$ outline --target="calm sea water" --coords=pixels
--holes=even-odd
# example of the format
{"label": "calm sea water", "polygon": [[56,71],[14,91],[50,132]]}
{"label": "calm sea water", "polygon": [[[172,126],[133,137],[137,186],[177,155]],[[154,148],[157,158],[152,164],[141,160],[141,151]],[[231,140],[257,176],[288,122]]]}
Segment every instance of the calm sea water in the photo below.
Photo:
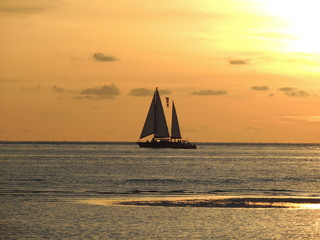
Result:
{"label": "calm sea water", "polygon": [[91,204],[82,200],[124,199],[154,197],[185,196],[227,196],[304,197],[320,197],[320,144],[199,144],[197,150],[175,149],[143,149],[132,143],[2,143],[0,145],[0,195],[1,199],[0,239],[160,239],[320,239],[320,209],[273,209],[251,208],[212,208],[117,206],[102,204]]}

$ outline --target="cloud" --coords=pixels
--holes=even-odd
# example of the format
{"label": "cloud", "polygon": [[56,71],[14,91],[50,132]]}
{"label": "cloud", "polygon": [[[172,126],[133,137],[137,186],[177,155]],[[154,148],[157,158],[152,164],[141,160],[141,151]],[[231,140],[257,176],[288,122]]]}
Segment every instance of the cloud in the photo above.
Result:
{"label": "cloud", "polygon": [[106,55],[103,53],[102,53],[98,52],[100,53],[95,53],[94,52],[93,57],[95,61],[105,62],[109,62],[118,61],[118,59],[116,57],[108,55]]}
{"label": "cloud", "polygon": [[253,86],[252,85],[251,90],[260,91],[268,91],[269,89],[269,87],[265,85],[261,85],[263,86]]}
{"label": "cloud", "polygon": [[4,134],[7,133],[7,130],[3,129],[0,129],[0,134]]}
{"label": "cloud", "polygon": [[154,90],[143,88],[134,88],[136,89],[132,89],[129,94],[131,96],[152,96],[154,92]]}
{"label": "cloud", "polygon": [[71,89],[66,89],[62,87],[55,85],[51,87],[51,90],[56,93],[62,95],[58,98],[65,97],[75,99],[110,99],[114,98],[119,95],[120,95],[120,92],[117,86],[113,84],[109,84],[111,85],[105,85],[92,88],[82,89],[83,90]]}
{"label": "cloud", "polygon": [[51,87],[51,89],[55,94],[59,94],[58,95],[57,99],[68,98],[73,98],[71,99],[77,98],[75,99],[83,98],[83,96],[79,97],[79,90],[75,89],[68,89],[55,85]]}
{"label": "cloud", "polygon": [[[154,90],[153,89],[141,88],[134,88],[136,89],[132,89],[128,95],[131,96],[136,96],[140,97],[147,96],[152,96],[154,92]],[[172,93],[171,90],[165,89],[161,90],[158,91],[163,95],[165,94],[168,95]]]}
{"label": "cloud", "polygon": [[[281,62],[283,63],[290,64],[293,66],[298,66],[301,64],[305,64],[313,66],[318,66],[319,64],[316,59],[312,53],[296,53],[293,59],[292,54],[288,53],[280,53],[278,52],[275,56],[275,53],[270,51],[266,52],[255,52],[251,51],[253,52],[248,52],[242,53],[248,55],[249,55],[261,64],[268,64],[271,62]],[[292,40],[292,35],[291,37],[283,35],[282,38]]]}
{"label": "cloud", "polygon": [[245,129],[243,130],[249,131],[255,134],[259,134],[260,130],[261,129],[257,128],[249,126],[249,127],[242,128]]}
{"label": "cloud", "polygon": [[55,54],[55,57],[61,59],[59,58],[66,59],[73,61],[84,61],[85,59],[81,57],[76,55],[66,54]]}
{"label": "cloud", "polygon": [[117,86],[113,84],[109,85],[105,85],[100,87],[90,88],[85,89],[80,92],[81,97],[79,98],[96,99],[111,99],[116,97],[116,96],[120,95],[120,92]]}
{"label": "cloud", "polygon": [[1,0],[0,3],[0,12],[13,13],[22,13],[20,14],[27,13],[36,13],[48,10],[54,7],[54,5],[60,2],[60,0],[56,1],[48,0]]}
{"label": "cloud", "polygon": [[0,82],[9,83],[13,83],[17,80],[12,79],[4,78],[0,78]]}
{"label": "cloud", "polygon": [[249,59],[230,59],[229,62],[229,64],[234,65],[246,65],[250,64],[249,61]]}
{"label": "cloud", "polygon": [[289,93],[287,93],[285,94],[291,97],[308,97],[309,95],[310,94],[305,91],[301,90],[297,90]]}
{"label": "cloud", "polygon": [[280,88],[277,90],[284,92],[284,94],[285,94],[290,97],[308,97],[310,94],[308,92],[294,88],[288,87],[282,87],[284,88]]}
{"label": "cloud", "polygon": [[190,94],[192,95],[226,95],[227,93],[227,91],[223,90],[198,90],[200,91],[195,91]]}
{"label": "cloud", "polygon": [[301,116],[288,116],[274,117],[277,119],[288,119],[301,121],[314,122],[320,122],[320,116],[314,115],[316,116],[299,115]]}
{"label": "cloud", "polygon": [[26,91],[38,91],[42,89],[42,86],[40,85],[36,85],[38,86],[30,87],[26,87],[24,86],[20,88],[21,90]]}
{"label": "cloud", "polygon": [[52,85],[52,90],[55,92],[59,92],[60,93],[65,92],[65,89],[61,87],[59,87],[55,85],[53,87]]}
{"label": "cloud", "polygon": [[159,91],[163,96],[164,94],[168,95],[172,93],[172,91],[167,89],[162,89],[164,90],[159,90]]}
{"label": "cloud", "polygon": [[287,87],[283,87],[278,89],[280,91],[286,92],[290,92],[295,90],[295,88]]}

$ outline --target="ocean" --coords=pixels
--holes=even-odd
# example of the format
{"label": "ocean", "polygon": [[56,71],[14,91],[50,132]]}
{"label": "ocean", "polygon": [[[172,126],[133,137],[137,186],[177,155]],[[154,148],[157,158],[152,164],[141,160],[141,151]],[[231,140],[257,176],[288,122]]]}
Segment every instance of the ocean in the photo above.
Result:
{"label": "ocean", "polygon": [[320,144],[261,144],[239,143],[199,143],[197,149],[156,149],[140,148],[133,143],[91,142],[0,142],[0,239],[198,239],[320,239]]}

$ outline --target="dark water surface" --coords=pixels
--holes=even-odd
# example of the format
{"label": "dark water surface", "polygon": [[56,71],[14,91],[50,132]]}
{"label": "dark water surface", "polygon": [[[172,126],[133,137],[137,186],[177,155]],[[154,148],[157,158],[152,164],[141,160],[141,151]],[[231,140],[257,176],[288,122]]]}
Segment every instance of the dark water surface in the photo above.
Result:
{"label": "dark water surface", "polygon": [[103,203],[104,200],[113,199],[130,201],[131,199],[155,197],[166,199],[173,196],[202,197],[203,195],[215,197],[226,196],[270,198],[320,198],[320,144],[198,144],[197,150],[175,149],[142,149],[132,143],[69,143],[40,142],[34,143],[22,142],[18,143],[2,142],[0,146],[0,196],[1,200],[0,239],[190,239],[320,239],[320,211],[317,204],[310,208],[249,208],[245,207],[231,208],[227,207],[217,208],[200,207],[194,208],[173,206],[169,207],[159,206],[148,207],[142,206],[115,206]]}

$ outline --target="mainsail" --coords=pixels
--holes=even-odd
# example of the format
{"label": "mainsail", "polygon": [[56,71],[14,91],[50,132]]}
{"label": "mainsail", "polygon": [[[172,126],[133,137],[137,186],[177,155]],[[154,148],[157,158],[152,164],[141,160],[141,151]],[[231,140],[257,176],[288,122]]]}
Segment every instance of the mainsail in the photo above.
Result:
{"label": "mainsail", "polygon": [[173,101],[172,106],[172,117],[171,134],[171,138],[174,139],[181,139],[181,135],[180,130],[178,119],[174,103]]}
{"label": "mainsail", "polygon": [[149,110],[143,129],[140,136],[140,139],[150,135],[153,134],[155,138],[165,138],[169,137],[169,133],[163,109],[158,89],[156,89],[156,90],[153,97]]}
{"label": "mainsail", "polygon": [[144,126],[140,136],[140,139],[150,135],[154,133],[155,131],[155,114],[156,98],[155,100],[156,96],[154,93],[154,95],[150,106],[146,120],[144,124]]}

